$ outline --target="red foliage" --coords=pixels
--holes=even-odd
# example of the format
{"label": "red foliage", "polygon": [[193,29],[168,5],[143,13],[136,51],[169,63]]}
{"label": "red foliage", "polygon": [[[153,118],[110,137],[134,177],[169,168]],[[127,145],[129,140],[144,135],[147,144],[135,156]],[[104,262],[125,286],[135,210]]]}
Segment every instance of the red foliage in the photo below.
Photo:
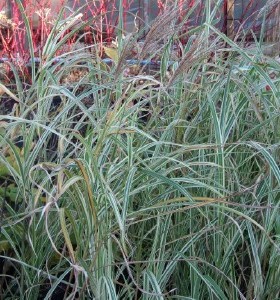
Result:
{"label": "red foliage", "polygon": [[[102,0],[98,1],[84,0],[21,0],[27,17],[30,23],[33,44],[36,56],[40,56],[41,51],[57,17],[61,8],[67,3],[67,6],[71,5],[71,10],[65,8],[64,15],[68,17],[71,11],[78,11],[82,3],[86,3],[82,11],[83,15],[82,20],[85,24],[83,41],[87,44],[93,43],[93,35],[95,40],[102,42],[105,41],[111,41],[114,36],[116,27],[118,20],[118,6],[119,0]],[[19,0],[0,0],[0,10],[6,9],[6,18],[12,21],[7,26],[2,24],[0,14],[0,58],[7,58],[25,62],[30,56],[27,42],[26,29],[23,18],[18,5]],[[205,1],[200,1],[190,18],[184,25],[184,31],[187,32],[191,26],[197,24],[203,20],[202,15],[204,7]],[[241,17],[236,23],[242,26],[246,20],[250,19],[253,11],[260,8],[257,0],[250,0],[244,9]],[[193,9],[198,0],[178,0],[180,11],[179,20],[182,20],[184,15],[189,12],[190,7]],[[137,0],[123,0],[122,3],[124,24],[127,20],[127,14],[130,7]],[[224,0],[224,8],[221,7],[221,12],[219,16],[224,20],[224,25],[221,21],[218,26],[225,27],[227,10],[227,0]],[[164,0],[157,0],[158,12],[162,12],[172,1]],[[9,9],[5,6],[9,2]],[[69,43],[74,42],[73,38]]]}

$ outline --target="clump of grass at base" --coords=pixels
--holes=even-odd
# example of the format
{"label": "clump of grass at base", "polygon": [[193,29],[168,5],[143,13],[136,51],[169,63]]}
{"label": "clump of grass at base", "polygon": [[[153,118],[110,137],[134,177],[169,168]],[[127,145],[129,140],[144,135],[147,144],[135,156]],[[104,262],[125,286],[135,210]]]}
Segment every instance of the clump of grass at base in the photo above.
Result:
{"label": "clump of grass at base", "polygon": [[[3,263],[1,282],[3,299],[46,299],[60,295],[61,299],[180,299],[276,299],[279,295],[279,186],[280,182],[279,161],[279,80],[269,78],[270,72],[279,75],[280,67],[275,60],[264,57],[261,53],[253,54],[228,39],[211,25],[215,12],[206,17],[207,23],[196,30],[195,40],[184,48],[182,58],[172,65],[169,75],[160,70],[154,75],[141,73],[136,76],[125,77],[122,72],[116,76],[116,66],[105,67],[99,58],[89,59],[77,53],[58,65],[46,64],[38,71],[36,79],[27,92],[18,88],[16,96],[21,100],[13,112],[0,117],[5,130],[1,131],[0,169],[6,171],[2,174],[0,191],[2,209],[0,250]],[[86,69],[89,74],[70,86],[60,85],[61,79],[71,66]],[[163,64],[167,65],[169,44],[167,39]],[[52,106],[54,97],[61,99],[59,105]],[[171,40],[175,42],[178,36],[175,30]]]}

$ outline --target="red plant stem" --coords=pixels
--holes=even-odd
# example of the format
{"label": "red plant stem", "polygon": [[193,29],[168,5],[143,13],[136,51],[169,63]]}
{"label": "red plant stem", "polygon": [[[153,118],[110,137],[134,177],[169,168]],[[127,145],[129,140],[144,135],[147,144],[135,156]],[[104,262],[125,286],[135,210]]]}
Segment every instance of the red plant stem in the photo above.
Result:
{"label": "red plant stem", "polygon": [[164,7],[164,2],[160,0],[158,0],[157,3],[159,10],[159,11],[163,10],[165,6]]}
{"label": "red plant stem", "polygon": [[225,35],[227,35],[228,23],[228,0],[224,0],[223,3],[223,9],[224,19],[223,28],[222,30]]}
{"label": "red plant stem", "polygon": [[[90,20],[89,23],[85,28],[85,35],[84,42],[90,44],[96,41],[101,43],[104,41],[111,41],[116,33],[116,26],[118,21],[117,4],[123,5],[123,14],[124,28],[126,29],[129,9],[135,0],[106,0],[95,1],[93,0],[85,0],[85,7],[82,11],[84,15],[83,20]],[[55,21],[55,17],[59,11],[65,4],[67,0],[21,0],[30,23],[32,39],[36,54],[38,56],[45,43],[48,36],[52,28],[50,21]],[[1,29],[0,40],[1,47],[0,52],[3,57],[18,58],[25,60],[30,58],[29,50],[27,46],[26,31],[24,23],[16,0],[11,0],[6,3],[8,3],[13,21],[16,25],[14,29]],[[188,31],[190,24],[193,26],[201,21],[202,12],[206,1],[200,1],[192,15],[194,19],[190,23],[188,19],[184,25],[184,32]],[[179,21],[183,19],[185,15],[195,4],[197,0],[178,0],[179,10],[180,10]],[[252,19],[250,14],[259,4],[259,0],[249,0],[247,5],[243,10],[241,19],[248,17]],[[227,22],[229,10],[228,4],[228,0],[224,0],[221,9],[224,16],[224,21],[222,25],[223,32],[227,34],[228,29]],[[157,0],[155,5],[157,5],[159,14],[169,5],[172,5],[173,0]],[[81,0],[73,0],[71,10],[75,11],[79,9],[81,4]],[[78,34],[68,41],[69,44],[74,43],[78,36]],[[0,7],[4,9],[4,0],[0,0]],[[51,14],[47,15],[45,9],[51,9]],[[69,10],[65,8],[65,17],[69,15]],[[147,15],[147,22],[150,17]],[[146,0],[146,4],[150,0]]]}

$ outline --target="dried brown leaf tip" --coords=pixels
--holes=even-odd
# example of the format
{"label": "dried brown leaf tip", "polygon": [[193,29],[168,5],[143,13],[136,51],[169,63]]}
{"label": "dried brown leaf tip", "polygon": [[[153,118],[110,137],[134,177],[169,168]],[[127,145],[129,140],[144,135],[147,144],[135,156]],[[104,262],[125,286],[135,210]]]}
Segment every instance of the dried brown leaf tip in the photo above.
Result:
{"label": "dried brown leaf tip", "polygon": [[173,9],[168,9],[158,16],[153,23],[145,39],[140,55],[140,59],[144,59],[146,57],[151,55],[155,52],[159,50],[166,41],[172,35],[178,31],[181,26],[177,24],[178,12],[178,8]]}
{"label": "dried brown leaf tip", "polygon": [[189,71],[198,57],[198,55],[197,51],[200,45],[200,39],[196,39],[193,43],[189,50],[183,56],[180,61],[177,69],[175,70],[168,83],[168,87],[170,87],[176,80],[180,75],[185,74]]}
{"label": "dried brown leaf tip", "polygon": [[193,42],[188,51],[184,54],[179,62],[177,69],[173,73],[169,80],[167,87],[170,87],[181,75],[188,76],[189,70],[197,66],[197,65],[201,65],[211,59],[211,56],[219,47],[218,39],[213,39],[210,45],[206,44],[205,36],[201,35],[194,38]]}
{"label": "dried brown leaf tip", "polygon": [[128,68],[126,61],[128,59],[137,58],[139,50],[139,46],[137,41],[134,35],[132,34],[128,34],[127,36],[123,36],[122,43],[122,49],[119,57],[118,62],[115,73],[116,74],[115,78],[119,78],[117,77],[124,72]]}

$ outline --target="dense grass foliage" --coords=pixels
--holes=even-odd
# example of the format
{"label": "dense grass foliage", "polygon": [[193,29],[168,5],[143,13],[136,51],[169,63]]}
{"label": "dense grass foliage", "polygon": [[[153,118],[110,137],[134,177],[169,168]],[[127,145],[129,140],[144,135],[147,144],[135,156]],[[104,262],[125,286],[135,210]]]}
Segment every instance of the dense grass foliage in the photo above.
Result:
{"label": "dense grass foliage", "polygon": [[[0,244],[1,274],[0,279],[1,299],[190,299],[278,299],[280,295],[280,245],[279,192],[280,182],[279,155],[280,65],[275,59],[264,57],[258,43],[255,52],[229,40],[211,25],[215,12],[206,11],[206,23],[194,31],[187,45],[181,45],[181,58],[169,65],[172,46],[176,41],[176,34],[156,40],[150,36],[145,46],[153,50],[148,59],[158,55],[161,59],[161,68],[157,71],[144,69],[135,75],[125,76],[125,54],[134,37],[119,41],[118,60],[108,67],[97,55],[85,54],[84,50],[61,56],[61,60],[55,59],[55,52],[65,41],[56,39],[53,31],[45,47],[44,59],[38,67],[32,60],[32,85],[26,86],[13,65],[14,84],[6,87],[16,103],[10,113],[0,116],[1,235]],[[61,84],[61,79],[75,69],[86,71],[79,81],[66,85]]]}

